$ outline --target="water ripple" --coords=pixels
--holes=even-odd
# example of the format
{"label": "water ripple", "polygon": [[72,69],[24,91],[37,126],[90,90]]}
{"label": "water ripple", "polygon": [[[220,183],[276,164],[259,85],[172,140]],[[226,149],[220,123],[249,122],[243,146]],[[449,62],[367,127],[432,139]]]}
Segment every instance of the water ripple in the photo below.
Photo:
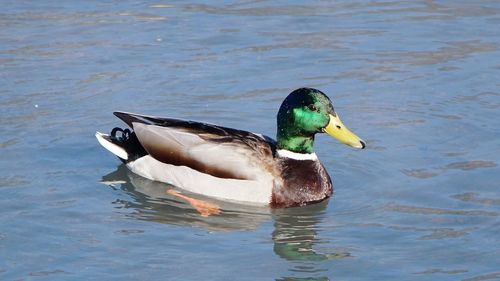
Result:
{"label": "water ripple", "polygon": [[495,280],[500,279],[500,272],[493,272],[495,273],[490,273],[476,276],[474,277],[463,279],[461,280],[464,281],[478,281],[491,280]]}
{"label": "water ripple", "polygon": [[435,50],[431,51],[409,51],[397,53],[392,52],[390,53],[379,53],[378,55],[382,60],[378,62],[389,63],[404,63],[417,66],[422,65],[427,65],[442,64],[458,60],[464,59],[473,55],[485,52],[492,52],[498,50],[498,44],[487,42],[475,41],[447,42],[446,45]]}
{"label": "water ripple", "polygon": [[485,198],[479,197],[478,193],[470,192],[466,192],[468,193],[456,194],[458,195],[453,195],[452,198],[457,199],[464,202],[468,202],[481,204],[489,206],[494,205],[500,205],[500,198]]}
{"label": "water ripple", "polygon": [[447,215],[470,216],[496,216],[500,215],[496,212],[479,210],[459,210],[443,209],[427,207],[419,207],[415,206],[401,205],[393,203],[386,205],[386,210],[401,213],[415,214],[428,215]]}
{"label": "water ripple", "polygon": [[408,176],[416,178],[425,179],[434,177],[444,173],[449,170],[457,170],[468,171],[477,169],[488,168],[493,168],[498,165],[493,161],[487,160],[472,160],[468,161],[455,162],[439,167],[432,169],[408,169],[402,170],[402,173]]}
{"label": "water ripple", "polygon": [[434,274],[438,273],[447,274],[459,274],[468,272],[468,270],[462,269],[453,269],[447,270],[439,268],[432,268],[421,272],[417,272],[413,274]]}

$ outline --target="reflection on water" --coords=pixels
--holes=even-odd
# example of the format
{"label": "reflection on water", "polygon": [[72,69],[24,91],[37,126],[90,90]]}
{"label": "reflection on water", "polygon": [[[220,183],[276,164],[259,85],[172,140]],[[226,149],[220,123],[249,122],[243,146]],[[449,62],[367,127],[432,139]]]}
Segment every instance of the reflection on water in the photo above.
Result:
{"label": "reflection on water", "polygon": [[328,200],[316,204],[307,206],[302,208],[286,209],[281,209],[273,210],[275,220],[274,224],[275,230],[273,233],[273,239],[275,243],[274,248],[275,252],[282,258],[292,261],[318,261],[336,258],[348,257],[349,253],[342,252],[340,253],[321,253],[314,251],[313,246],[322,239],[317,238],[316,224],[320,223],[325,214],[325,210],[328,203]]}
{"label": "reflection on water", "polygon": [[[162,183],[149,180],[130,172],[125,165],[119,165],[117,170],[102,177],[102,182],[112,188],[119,188],[130,195],[130,200],[117,200],[113,203],[120,208],[133,209],[129,216],[136,219],[189,227],[194,226],[211,231],[233,231],[254,230],[266,221],[273,220],[274,230],[272,231],[273,249],[275,254],[286,261],[290,262],[290,272],[317,275],[329,271],[320,262],[322,261],[349,257],[350,253],[343,250],[330,249],[327,253],[317,250],[315,246],[330,243],[318,236],[317,226],[325,218],[328,200],[304,207],[272,210],[266,207],[255,207],[221,201],[195,194],[188,195],[216,203],[221,207],[221,214],[203,217],[188,204],[169,194],[166,191],[175,187]],[[293,277],[287,277],[278,280],[329,280],[326,276],[305,279]]]}
{"label": "reflection on water", "polygon": [[256,207],[234,204],[205,197],[195,194],[190,194],[182,190],[182,192],[194,198],[198,198],[213,202],[220,206],[221,214],[207,217],[203,217],[187,203],[167,193],[167,190],[174,188],[173,186],[163,183],[152,181],[137,175],[129,171],[125,165],[120,165],[117,170],[103,177],[101,181],[113,187],[118,185],[131,196],[131,200],[118,200],[114,202],[119,208],[128,208],[134,211],[129,215],[138,219],[183,226],[198,226],[213,231],[222,231],[251,230],[256,228],[264,221],[270,218],[269,208]]}
{"label": "reflection on water", "polygon": [[322,202],[300,208],[286,209],[279,209],[273,210],[274,228],[272,235],[274,243],[274,252],[281,258],[289,261],[291,268],[288,270],[292,273],[308,274],[315,277],[302,278],[300,277],[285,277],[276,280],[329,280],[328,276],[327,278],[329,267],[320,261],[349,257],[351,253],[341,250],[330,249],[327,253],[316,250],[317,246],[323,244],[330,244],[329,247],[333,248],[332,242],[318,236],[317,228],[324,218],[328,200]]}

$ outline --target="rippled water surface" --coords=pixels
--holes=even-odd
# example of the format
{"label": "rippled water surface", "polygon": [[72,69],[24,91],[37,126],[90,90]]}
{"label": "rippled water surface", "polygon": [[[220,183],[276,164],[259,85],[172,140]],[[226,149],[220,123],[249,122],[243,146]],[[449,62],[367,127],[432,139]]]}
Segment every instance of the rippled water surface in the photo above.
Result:
{"label": "rippled water surface", "polygon": [[[179,2],[107,1],[3,1],[0,17],[0,280],[442,280],[500,280],[500,169],[500,4],[496,1],[238,1]],[[183,201],[164,192],[171,187],[129,174],[119,161],[98,145],[93,134],[122,124],[110,113],[120,110],[206,121],[275,136],[275,112],[286,94],[301,86],[315,87],[329,94],[345,123],[368,142],[368,149],[357,152],[324,136],[318,136],[315,150],[334,179],[335,195],[330,200],[308,207],[276,210],[240,206],[221,202],[222,212],[217,216],[203,217]]]}

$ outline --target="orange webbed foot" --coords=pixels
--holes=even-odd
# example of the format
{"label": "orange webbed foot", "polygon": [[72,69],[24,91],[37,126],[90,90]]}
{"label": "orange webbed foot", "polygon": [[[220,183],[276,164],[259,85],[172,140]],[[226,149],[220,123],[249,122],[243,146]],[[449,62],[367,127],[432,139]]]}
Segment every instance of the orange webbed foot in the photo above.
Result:
{"label": "orange webbed foot", "polygon": [[171,189],[166,191],[168,192],[167,193],[174,196],[178,197],[186,201],[199,212],[202,217],[207,217],[211,215],[219,215],[220,213],[220,207],[216,204],[212,203],[202,200],[196,199],[189,197]]}

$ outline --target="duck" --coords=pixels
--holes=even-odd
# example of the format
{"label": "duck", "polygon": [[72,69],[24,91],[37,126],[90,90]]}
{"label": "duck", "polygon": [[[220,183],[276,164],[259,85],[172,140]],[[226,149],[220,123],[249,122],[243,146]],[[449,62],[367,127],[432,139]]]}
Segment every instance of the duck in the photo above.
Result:
{"label": "duck", "polygon": [[367,144],[344,125],[335,110],[329,97],[319,90],[312,88],[300,88],[293,91],[284,99],[277,113],[277,128],[276,139],[264,135],[202,122],[144,115],[119,111],[112,113],[127,124],[129,128],[114,127],[109,134],[97,132],[95,136],[101,145],[119,158],[130,171],[147,179],[166,183],[188,192],[205,196],[219,200],[231,201],[243,204],[268,206],[272,208],[283,208],[307,205],[325,200],[333,194],[333,184],[330,176],[314,151],[313,147],[316,134],[326,134],[335,138],[342,143],[357,149],[364,149]]}

